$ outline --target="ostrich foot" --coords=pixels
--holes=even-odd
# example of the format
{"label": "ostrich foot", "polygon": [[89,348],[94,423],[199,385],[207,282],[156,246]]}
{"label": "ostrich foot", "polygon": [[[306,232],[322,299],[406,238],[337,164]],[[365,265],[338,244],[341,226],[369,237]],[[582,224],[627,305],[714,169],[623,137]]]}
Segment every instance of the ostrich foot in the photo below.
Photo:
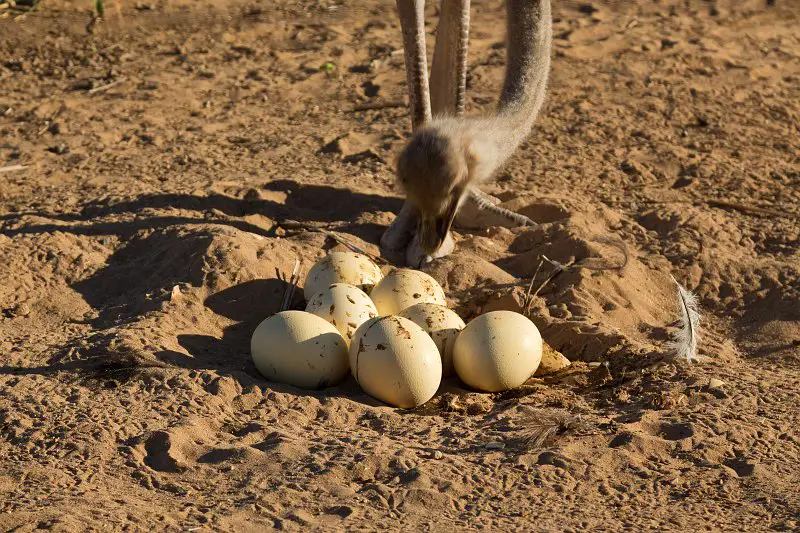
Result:
{"label": "ostrich foot", "polygon": [[[396,253],[405,250],[405,261],[407,266],[414,268],[419,268],[434,260],[448,255],[454,251],[455,243],[450,232],[447,236],[440,248],[432,254],[427,254],[421,250],[416,232],[418,221],[418,215],[413,207],[406,201],[400,212],[381,238],[380,245],[382,251]],[[477,189],[472,188],[467,199],[468,203],[463,206],[456,219],[456,225],[469,228],[496,226],[510,227],[533,226],[538,225],[528,217],[499,206],[500,200]]]}
{"label": "ostrich foot", "polygon": [[393,252],[404,251],[413,238],[418,222],[418,216],[414,208],[406,201],[395,219],[383,234],[380,241],[380,247],[382,251]]}
{"label": "ostrich foot", "polygon": [[434,253],[428,254],[421,250],[419,243],[418,235],[415,234],[411,242],[406,251],[406,263],[409,267],[416,268],[420,268],[426,264],[434,260],[448,255],[454,251],[455,247],[455,243],[450,232],[447,236],[440,247]]}

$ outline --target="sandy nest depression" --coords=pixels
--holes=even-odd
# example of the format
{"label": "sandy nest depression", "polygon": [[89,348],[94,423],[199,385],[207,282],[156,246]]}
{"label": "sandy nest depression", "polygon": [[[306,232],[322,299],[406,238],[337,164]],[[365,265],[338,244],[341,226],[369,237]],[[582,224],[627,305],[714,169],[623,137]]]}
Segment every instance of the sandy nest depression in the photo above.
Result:
{"label": "sandy nest depression", "polygon": [[[393,410],[365,396],[353,381],[316,393],[263,381],[249,358],[248,340],[257,323],[277,310],[284,286],[276,271],[289,272],[299,257],[307,268],[336,243],[313,227],[337,231],[370,252],[402,203],[392,179],[392,159],[408,133],[399,31],[391,2],[160,2],[129,5],[87,34],[88,6],[53,0],[17,21],[18,10],[0,21],[0,166],[25,165],[26,170],[0,173],[0,523],[8,530],[131,530],[395,529],[662,529],[795,530],[800,510],[798,411],[800,328],[799,224],[800,24],[790,1],[556,3],[554,61],[550,95],[534,133],[488,191],[541,224],[533,229],[459,227],[457,253],[428,267],[465,320],[491,308],[518,310],[542,256],[573,266],[541,289],[531,312],[545,339],[574,362],[571,370],[499,395],[475,394],[449,379],[432,402],[414,411]],[[467,108],[474,114],[492,109],[503,73],[503,5],[494,0],[474,4]],[[670,360],[663,351],[679,312],[670,274],[698,294],[704,315],[700,365]]]}

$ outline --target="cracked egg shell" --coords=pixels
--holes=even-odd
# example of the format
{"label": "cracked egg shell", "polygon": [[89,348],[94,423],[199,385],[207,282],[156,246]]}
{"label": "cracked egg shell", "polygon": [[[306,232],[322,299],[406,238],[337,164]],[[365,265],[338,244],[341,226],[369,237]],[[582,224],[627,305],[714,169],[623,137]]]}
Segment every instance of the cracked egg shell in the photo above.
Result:
{"label": "cracked egg shell", "polygon": [[444,306],[431,303],[421,303],[408,307],[397,315],[409,319],[428,333],[436,345],[442,359],[443,377],[448,377],[454,375],[454,369],[452,360],[454,344],[460,332],[465,326],[464,321],[453,311]]}
{"label": "cracked egg shell", "polygon": [[251,352],[256,368],[266,379],[305,389],[318,389],[337,384],[348,374],[347,343],[336,328],[325,319],[310,313],[292,310],[280,312],[262,321],[253,333],[251,340]]}
{"label": "cracked egg shell", "polygon": [[312,297],[306,307],[306,311],[321,317],[331,323],[341,333],[348,345],[358,327],[367,320],[378,316],[378,312],[369,296],[357,287],[342,283],[336,283],[319,292]]}
{"label": "cracked egg shell", "polygon": [[378,266],[365,255],[347,251],[335,251],[330,253],[316,263],[309,271],[304,284],[304,297],[308,301],[317,293],[336,283],[344,283],[355,286],[369,294],[373,286],[381,280],[382,274]]}
{"label": "cracked egg shell", "polygon": [[388,404],[402,408],[412,408],[423,404],[434,396],[441,382],[442,368],[441,359],[435,343],[423,329],[410,320],[397,316],[385,316],[371,319],[361,325],[354,335],[349,352],[351,371],[357,382],[366,393]]}
{"label": "cracked egg shell", "polygon": [[536,326],[524,315],[510,311],[493,311],[476,317],[461,332],[455,342],[453,353],[453,360],[455,371],[464,383],[476,389],[491,392],[497,392],[515,388],[523,384],[535,373],[541,362],[543,345],[542,338]]}
{"label": "cracked egg shell", "polygon": [[413,305],[421,303],[430,303],[442,305],[446,305],[446,299],[443,289],[433,277],[421,271],[409,269],[397,269],[386,276],[374,287],[370,295],[378,311],[381,316],[394,315]]}

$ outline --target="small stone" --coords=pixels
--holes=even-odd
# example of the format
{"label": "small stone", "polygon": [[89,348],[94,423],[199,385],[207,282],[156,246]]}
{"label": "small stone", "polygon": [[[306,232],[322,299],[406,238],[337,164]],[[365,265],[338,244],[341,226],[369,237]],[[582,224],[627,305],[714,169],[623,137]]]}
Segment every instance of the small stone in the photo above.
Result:
{"label": "small stone", "polygon": [[60,144],[52,146],[47,149],[48,151],[57,155],[61,155],[65,154],[69,152],[69,147],[64,143],[60,143]]}
{"label": "small stone", "polygon": [[502,450],[505,448],[505,444],[501,442],[491,442],[484,445],[485,449],[490,450]]}
{"label": "small stone", "polygon": [[299,524],[304,525],[311,525],[314,521],[314,517],[309,513],[303,510],[297,510],[290,512],[287,516],[287,518]]}
{"label": "small stone", "polygon": [[554,466],[558,468],[567,469],[568,465],[566,458],[554,452],[549,451],[545,451],[540,453],[537,460],[537,464],[542,465],[550,465]]}
{"label": "small stone", "polygon": [[326,513],[336,515],[344,519],[349,517],[354,514],[355,508],[345,505],[336,506],[330,507],[326,509]]}
{"label": "small stone", "polygon": [[613,379],[607,362],[604,362],[593,369],[587,376],[590,386],[596,387],[600,387],[608,383]]}
{"label": "small stone", "polygon": [[326,143],[320,150],[321,153],[332,154],[350,155],[354,152],[348,140],[348,136],[347,134],[341,135]]}
{"label": "small stone", "polygon": [[544,341],[542,356],[540,364],[535,373],[536,376],[544,375],[556,372],[570,366],[570,361],[562,354],[554,349]]}
{"label": "small stone", "polygon": [[712,390],[716,389],[720,389],[724,387],[725,383],[725,382],[719,379],[715,378],[711,378],[708,384],[708,388]]}
{"label": "small stone", "polygon": [[434,451],[432,455],[433,459],[440,460],[444,457],[443,453],[441,451],[437,450],[435,451]]}
{"label": "small stone", "polygon": [[625,174],[632,175],[637,175],[641,173],[639,167],[633,162],[629,160],[625,160],[620,164],[620,168]]}
{"label": "small stone", "polygon": [[249,79],[256,81],[265,81],[266,78],[264,76],[259,70],[255,69],[248,71],[246,77]]}
{"label": "small stone", "polygon": [[243,199],[250,202],[258,202],[264,199],[261,192],[255,188],[249,188],[243,196]]}
{"label": "small stone", "polygon": [[341,486],[335,486],[330,489],[331,495],[337,498],[342,499],[352,499],[356,495],[356,491],[349,487]]}
{"label": "small stone", "polygon": [[32,311],[29,305],[25,303],[21,303],[13,307],[11,311],[12,316],[26,317],[30,315]]}
{"label": "small stone", "polygon": [[474,416],[490,412],[492,408],[492,401],[484,396],[483,398],[479,399],[470,399],[467,403],[466,410],[467,414]]}
{"label": "small stone", "polygon": [[675,189],[686,187],[694,183],[694,179],[689,177],[680,177],[672,184],[672,188]]}

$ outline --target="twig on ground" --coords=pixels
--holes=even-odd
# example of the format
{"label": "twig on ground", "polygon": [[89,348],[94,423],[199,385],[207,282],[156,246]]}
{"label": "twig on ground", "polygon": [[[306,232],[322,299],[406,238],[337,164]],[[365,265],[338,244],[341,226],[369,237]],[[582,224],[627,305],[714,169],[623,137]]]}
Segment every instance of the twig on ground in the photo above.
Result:
{"label": "twig on ground", "polygon": [[389,261],[370,253],[338,234],[327,229],[301,223],[301,222],[286,220],[277,225],[286,229],[297,229],[305,231],[322,233],[338,242],[352,251],[366,256],[376,263],[384,265],[390,265]]}
{"label": "twig on ground", "polygon": [[319,231],[332,238],[352,251],[366,256],[375,262],[380,264],[389,265],[390,263],[386,260],[378,256],[373,255],[337,234],[327,230],[319,229]]}
{"label": "twig on ground", "polygon": [[565,269],[569,266],[561,263],[557,261],[549,259],[547,256],[542,255],[543,260],[549,263],[555,270],[560,271],[567,270]]}
{"label": "twig on ground", "polygon": [[529,284],[527,292],[525,298],[523,302],[523,308],[525,316],[530,316],[530,309],[533,302],[533,298],[531,294],[533,287],[534,282],[537,276],[540,269],[545,260],[540,258],[539,264],[538,264]]}
{"label": "twig on ground", "polygon": [[741,203],[718,200],[708,200],[708,205],[712,207],[731,209],[747,214],[761,215],[766,216],[774,216],[790,218],[790,217],[797,216],[785,211],[746,205]]}
{"label": "twig on ground", "polygon": [[288,280],[284,279],[286,285],[283,296],[280,311],[284,311],[288,309],[293,299],[294,293],[299,282],[300,277],[299,272],[302,261],[297,258],[291,275]]}
{"label": "twig on ground", "polygon": [[541,257],[546,261],[552,266],[553,266],[554,270],[539,286],[533,294],[531,295],[531,299],[535,298],[541,291],[545,286],[561,274],[572,266],[576,262],[573,260],[568,263],[564,264],[558,262],[550,259],[543,255]]}
{"label": "twig on ground", "polygon": [[[598,243],[610,245],[618,249],[622,255],[622,259],[621,263],[617,265],[611,264],[601,264],[608,259],[602,257],[597,258],[591,257],[582,260],[580,266],[594,271],[611,270],[623,271],[629,262],[630,256],[627,246],[624,241],[618,238],[614,238],[605,236],[598,236],[591,241]],[[592,265],[592,259],[598,259],[601,261]]]}
{"label": "twig on ground", "polygon": [[95,94],[112,88],[120,84],[125,81],[125,78],[120,78],[112,82],[89,90],[88,89],[87,94]]}
{"label": "twig on ground", "polygon": [[[531,279],[523,304],[524,314],[529,315],[534,300],[545,286],[552,281],[562,273],[577,265],[583,268],[587,268],[591,270],[623,270],[629,261],[629,255],[627,247],[623,241],[606,238],[602,238],[595,241],[611,244],[619,248],[623,256],[623,260],[621,264],[608,267],[598,267],[587,264],[587,258],[579,263],[574,259],[565,264],[551,259],[544,255],[540,255],[540,261]],[[532,292],[533,285],[541,267],[545,261],[553,268],[553,272],[542,282],[534,292]]]}
{"label": "twig on ground", "polygon": [[28,167],[24,165],[9,165],[11,166],[0,167],[0,173],[4,173],[8,172],[19,171],[27,169]]}

